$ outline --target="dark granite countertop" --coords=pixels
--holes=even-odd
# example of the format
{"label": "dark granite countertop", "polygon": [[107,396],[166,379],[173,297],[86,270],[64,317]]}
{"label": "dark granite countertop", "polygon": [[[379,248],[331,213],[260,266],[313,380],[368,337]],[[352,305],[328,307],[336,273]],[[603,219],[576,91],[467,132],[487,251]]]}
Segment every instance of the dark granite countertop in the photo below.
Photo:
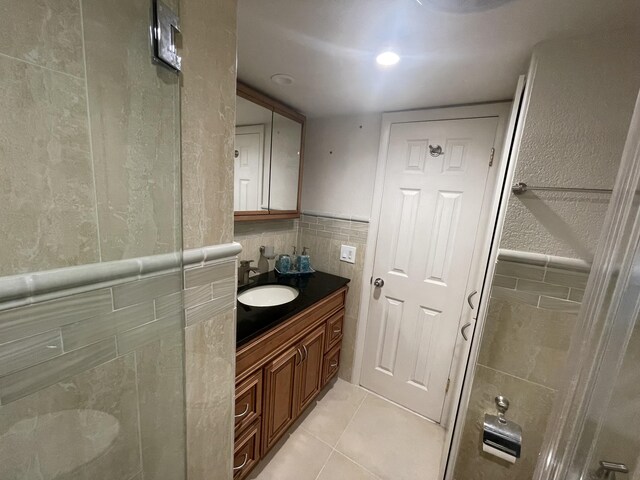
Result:
{"label": "dark granite countertop", "polygon": [[237,302],[237,327],[236,346],[239,347],[254,339],[274,327],[306,309],[315,303],[346,285],[350,280],[342,277],[317,271],[313,273],[297,277],[293,276],[281,276],[272,271],[251,277],[251,283],[238,289],[238,293],[257,286],[273,284],[285,285],[297,288],[300,293],[294,300],[286,304],[270,307],[250,307]]}

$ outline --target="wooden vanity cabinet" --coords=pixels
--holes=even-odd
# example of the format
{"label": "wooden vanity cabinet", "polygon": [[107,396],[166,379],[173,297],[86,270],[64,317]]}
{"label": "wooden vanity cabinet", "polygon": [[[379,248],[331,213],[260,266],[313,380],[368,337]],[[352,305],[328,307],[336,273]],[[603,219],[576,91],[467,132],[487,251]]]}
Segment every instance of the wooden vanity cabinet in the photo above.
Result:
{"label": "wooden vanity cabinet", "polygon": [[236,440],[234,464],[234,480],[243,480],[258,462],[283,435],[299,416],[314,400],[332,376],[337,375],[342,335],[342,326],[347,287],[343,287],[295,316],[237,350],[236,357]]}

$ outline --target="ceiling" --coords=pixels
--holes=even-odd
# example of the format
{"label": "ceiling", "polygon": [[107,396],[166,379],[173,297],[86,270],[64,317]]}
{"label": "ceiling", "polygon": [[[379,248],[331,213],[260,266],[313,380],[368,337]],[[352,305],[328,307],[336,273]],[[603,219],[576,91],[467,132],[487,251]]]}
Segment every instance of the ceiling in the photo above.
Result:
{"label": "ceiling", "polygon": [[[416,0],[239,0],[238,23],[238,77],[246,83],[290,105],[311,117],[420,108],[508,99],[512,97],[518,75],[526,72],[533,45],[544,40],[637,25],[640,19],[640,0],[442,0]],[[376,54],[390,47],[401,55],[400,63],[392,67],[379,67],[375,61]],[[291,74],[296,82],[288,86],[277,85],[269,79],[276,73]]]}

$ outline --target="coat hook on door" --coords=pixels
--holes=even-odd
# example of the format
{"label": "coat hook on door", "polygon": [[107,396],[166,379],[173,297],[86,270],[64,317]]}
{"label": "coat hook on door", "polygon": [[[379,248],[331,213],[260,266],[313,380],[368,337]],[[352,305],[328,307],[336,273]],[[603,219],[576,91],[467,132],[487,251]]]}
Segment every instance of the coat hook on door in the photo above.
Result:
{"label": "coat hook on door", "polygon": [[434,145],[429,145],[429,147],[430,155],[433,157],[437,157],[443,154],[445,154],[444,153],[441,146],[440,145],[432,146]]}

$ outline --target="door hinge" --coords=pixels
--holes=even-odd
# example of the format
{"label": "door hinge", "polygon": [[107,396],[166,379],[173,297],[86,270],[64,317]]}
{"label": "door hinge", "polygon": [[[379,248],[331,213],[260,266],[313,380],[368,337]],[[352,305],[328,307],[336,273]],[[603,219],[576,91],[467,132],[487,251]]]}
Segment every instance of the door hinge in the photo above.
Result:
{"label": "door hinge", "polygon": [[445,390],[445,394],[449,392],[448,391],[450,387],[450,378],[448,378],[447,381]]}
{"label": "door hinge", "polygon": [[491,148],[490,159],[489,164],[490,168],[493,164],[494,157],[495,153],[495,148]]}

